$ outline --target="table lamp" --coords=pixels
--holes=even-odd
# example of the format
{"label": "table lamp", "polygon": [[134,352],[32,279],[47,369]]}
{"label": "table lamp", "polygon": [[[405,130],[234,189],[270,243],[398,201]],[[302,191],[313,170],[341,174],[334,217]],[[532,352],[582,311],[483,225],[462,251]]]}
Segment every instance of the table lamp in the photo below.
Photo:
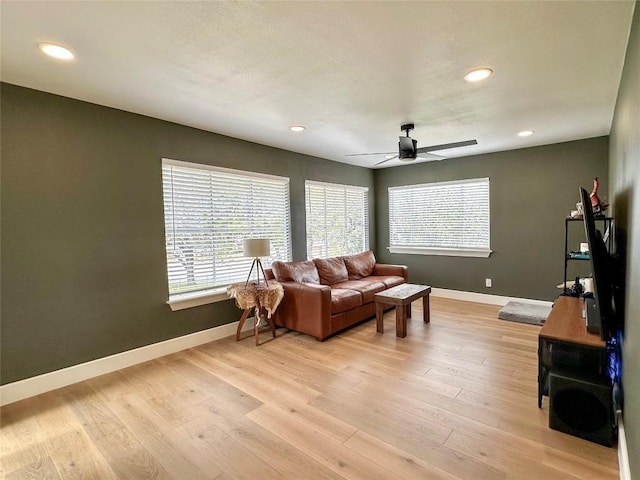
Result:
{"label": "table lamp", "polygon": [[255,238],[243,239],[243,254],[247,257],[253,257],[253,260],[249,274],[245,283],[245,287],[247,285],[254,268],[256,269],[256,275],[257,283],[260,284],[259,274],[261,270],[266,284],[268,284],[260,258],[266,256],[270,255],[270,239]]}

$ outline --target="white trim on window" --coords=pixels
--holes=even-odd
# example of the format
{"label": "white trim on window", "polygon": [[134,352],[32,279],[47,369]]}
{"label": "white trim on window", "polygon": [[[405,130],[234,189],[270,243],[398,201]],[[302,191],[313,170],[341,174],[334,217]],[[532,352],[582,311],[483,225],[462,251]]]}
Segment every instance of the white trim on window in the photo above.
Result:
{"label": "white trim on window", "polygon": [[307,259],[324,258],[345,255],[355,254],[369,249],[368,187],[337,184],[305,180],[305,194]]}
{"label": "white trim on window", "polygon": [[290,179],[287,177],[279,176],[257,172],[235,169],[191,162],[177,160],[166,158],[162,158],[162,165],[182,167],[189,168],[193,168],[201,170],[208,170],[218,172],[227,173],[231,175],[238,175],[251,177],[270,179],[279,182],[289,184]]}
{"label": "white trim on window", "polygon": [[163,189],[169,296],[168,305],[175,310],[226,299],[226,288],[229,284],[245,280],[253,260],[243,256],[243,238],[268,238],[271,242],[271,255],[262,259],[265,268],[274,260],[291,261],[291,237],[289,187],[289,179],[285,177],[166,159],[162,160]]}
{"label": "white trim on window", "polygon": [[226,287],[223,288],[201,291],[186,294],[176,295],[171,295],[170,299],[166,302],[170,307],[172,311],[176,311],[189,308],[227,300],[229,299]]}
{"label": "white trim on window", "polygon": [[469,257],[488,258],[492,252],[491,250],[475,249],[456,249],[452,248],[448,249],[441,248],[415,247],[387,247],[390,253],[399,254],[435,255],[446,256]]}
{"label": "white trim on window", "polygon": [[305,185],[314,185],[322,187],[328,187],[343,188],[347,189],[351,191],[356,191],[367,192],[369,191],[369,187],[349,185],[339,184],[309,180],[305,180]]}
{"label": "white trim on window", "polygon": [[489,178],[477,178],[424,184],[389,187],[389,249],[391,253],[472,257],[488,257],[492,252],[490,248],[490,187]]}

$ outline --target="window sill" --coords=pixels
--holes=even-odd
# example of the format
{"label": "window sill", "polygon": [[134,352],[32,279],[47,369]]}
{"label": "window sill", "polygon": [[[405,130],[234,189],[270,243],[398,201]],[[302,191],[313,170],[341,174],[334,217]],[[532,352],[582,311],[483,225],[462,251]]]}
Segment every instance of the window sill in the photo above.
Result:
{"label": "window sill", "polygon": [[387,247],[390,253],[403,254],[430,255],[466,257],[488,258],[492,252],[490,249],[468,249],[446,248],[416,247]]}
{"label": "window sill", "polygon": [[175,311],[190,308],[207,304],[219,302],[230,298],[227,293],[226,287],[216,289],[170,296],[172,297],[166,302],[170,307],[172,311]]}

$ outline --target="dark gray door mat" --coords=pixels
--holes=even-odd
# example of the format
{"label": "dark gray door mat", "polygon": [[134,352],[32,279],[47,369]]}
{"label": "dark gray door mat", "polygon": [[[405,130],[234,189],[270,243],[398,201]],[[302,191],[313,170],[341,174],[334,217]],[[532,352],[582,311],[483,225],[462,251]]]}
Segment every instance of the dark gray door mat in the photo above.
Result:
{"label": "dark gray door mat", "polygon": [[510,301],[499,311],[498,316],[499,319],[542,326],[551,311],[551,306],[541,305]]}

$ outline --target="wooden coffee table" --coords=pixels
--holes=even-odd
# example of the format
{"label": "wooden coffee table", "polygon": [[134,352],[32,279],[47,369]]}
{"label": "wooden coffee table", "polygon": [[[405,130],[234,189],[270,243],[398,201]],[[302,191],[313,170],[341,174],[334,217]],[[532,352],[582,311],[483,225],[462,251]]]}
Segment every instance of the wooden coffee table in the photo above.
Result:
{"label": "wooden coffee table", "polygon": [[405,283],[388,289],[376,294],[374,298],[376,307],[376,320],[377,332],[383,333],[384,329],[383,321],[384,305],[394,305],[396,312],[396,336],[402,338],[406,337],[406,323],[407,317],[411,318],[411,313],[410,306],[413,301],[419,298],[423,298],[423,317],[424,323],[430,323],[429,300],[429,295],[431,291],[431,286],[413,284]]}

